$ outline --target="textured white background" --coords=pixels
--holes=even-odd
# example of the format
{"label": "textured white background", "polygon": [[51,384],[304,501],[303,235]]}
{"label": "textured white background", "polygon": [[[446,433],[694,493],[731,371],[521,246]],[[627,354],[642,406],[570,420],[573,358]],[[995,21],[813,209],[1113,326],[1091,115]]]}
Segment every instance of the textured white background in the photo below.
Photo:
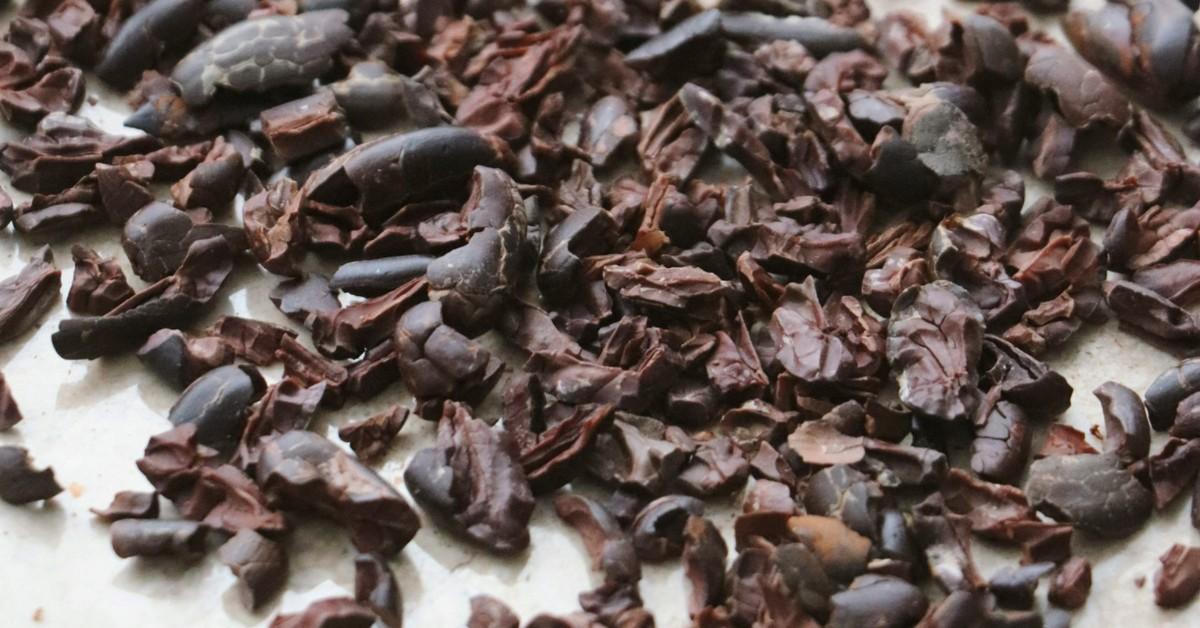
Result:
{"label": "textured white background", "polygon": [[[314,599],[352,591],[354,552],[341,529],[315,521],[305,521],[288,540],[292,571],[286,592],[255,615],[245,611],[238,602],[231,573],[210,555],[193,563],[119,559],[111,552],[106,527],[93,519],[87,508],[104,507],[116,490],[149,488],[134,465],[149,436],[170,427],[164,416],[178,394],[149,375],[132,355],[86,362],[60,360],[50,345],[50,333],[68,312],[60,300],[38,328],[0,346],[0,365],[27,420],[0,437],[0,444],[20,444],[30,449],[38,465],[52,465],[67,491],[43,506],[15,507],[0,503],[0,626],[142,626],[169,627],[261,625],[278,611],[295,612]],[[532,520],[532,548],[513,559],[497,560],[427,525],[392,564],[404,593],[408,627],[463,626],[471,594],[489,593],[507,601],[526,620],[539,611],[568,612],[577,609],[576,594],[597,584],[577,537],[558,522],[548,501],[541,500]],[[1152,583],[1158,557],[1173,542],[1200,544],[1200,534],[1188,525],[1186,496],[1129,540],[1105,545],[1076,540],[1075,550],[1093,561],[1093,594],[1074,620],[1077,626],[1196,626],[1200,621],[1195,607],[1165,613],[1152,603]],[[1110,378],[1140,391],[1176,358],[1108,325],[1082,332],[1049,361],[1075,386],[1072,408],[1060,419],[1086,432],[1102,420],[1091,390]],[[223,312],[286,323],[265,296],[275,279],[243,263],[217,299],[209,320]],[[641,592],[661,627],[686,626],[683,578],[677,562],[646,566]],[[413,419],[404,429],[390,455],[376,469],[402,489],[401,473],[410,456],[433,438],[433,424]],[[396,389],[372,402],[318,415],[317,428],[335,440],[337,425],[375,413],[402,398]],[[81,114],[118,131],[126,110],[119,97],[102,91],[95,79],[88,84],[100,105],[85,105]],[[15,274],[36,247],[9,231],[0,232],[0,277]],[[903,6],[937,18],[943,8],[965,11],[969,5],[934,1],[874,0],[875,13]],[[104,227],[88,232],[81,241],[125,263],[116,229]],[[976,557],[985,576],[1017,558],[1014,552],[976,542]],[[711,504],[710,517],[728,533],[736,504]],[[53,246],[63,271],[63,297],[72,274],[68,243]],[[18,137],[10,127],[0,125],[0,140]],[[1034,199],[1046,190],[1033,182],[1028,198]],[[1088,160],[1105,166],[1103,155]],[[1156,434],[1154,449],[1161,447],[1162,437]]]}

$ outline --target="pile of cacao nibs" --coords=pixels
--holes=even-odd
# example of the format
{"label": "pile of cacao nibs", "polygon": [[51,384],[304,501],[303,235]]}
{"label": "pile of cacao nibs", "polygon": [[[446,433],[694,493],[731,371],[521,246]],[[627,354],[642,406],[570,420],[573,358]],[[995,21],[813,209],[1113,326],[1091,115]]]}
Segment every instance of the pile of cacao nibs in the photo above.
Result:
{"label": "pile of cacao nibs", "polygon": [[[652,627],[638,591],[643,562],[678,562],[691,589],[683,604],[697,627],[1064,626],[1089,597],[1091,565],[1071,552],[1075,536],[1118,544],[1187,492],[1200,528],[1200,360],[1183,360],[1141,393],[1111,381],[1094,390],[1105,423],[1102,452],[1056,418],[1069,407],[1073,387],[1041,359],[1085,327],[1109,320],[1182,358],[1200,349],[1200,322],[1187,309],[1200,301],[1200,170],[1153,112],[1197,111],[1183,131],[1199,137],[1200,39],[1189,4],[1175,0],[1123,0],[1061,17],[1069,46],[1048,37],[1026,11],[1063,11],[1068,2],[982,3],[948,13],[939,25],[903,9],[877,16],[857,0],[577,0],[401,0],[26,0],[0,41],[0,113],[24,134],[0,149],[0,167],[27,202],[0,193],[1,221],[32,241],[73,244],[74,275],[52,348],[68,361],[136,352],[148,371],[182,392],[136,464],[154,490],[121,492],[100,512],[121,558],[213,553],[236,574],[248,609],[268,605],[288,580],[284,537],[304,517],[336,521],[356,549],[354,592],[273,619],[272,627],[401,626],[401,594],[389,565],[424,525],[439,526],[484,551],[510,556],[528,548],[533,509],[550,509],[579,535],[603,584],[579,594],[576,614],[532,617],[525,627]],[[61,276],[47,247],[0,285],[0,339],[15,338],[39,322],[59,292]],[[228,315],[199,326],[238,266],[274,275],[271,299],[293,327]],[[0,446],[0,498],[15,505],[50,499],[63,489],[22,447]],[[1200,548],[1177,544],[1162,556],[1152,596],[1164,608],[1186,605],[1200,589]],[[402,480],[419,509],[371,468],[409,421],[436,421],[436,440],[410,459]],[[335,413],[392,388],[413,401],[339,427],[340,445],[308,429],[316,413]],[[119,134],[73,114],[97,81],[126,96],[133,111]],[[1019,549],[1022,560],[984,579],[972,558],[972,538]],[[517,627],[520,621],[500,599],[471,598],[469,627]],[[120,233],[124,263],[73,242],[84,229]],[[729,532],[705,517],[706,500],[737,496],[742,509]],[[1111,177],[1080,166],[1097,146],[1122,156]],[[0,378],[0,430],[23,418]],[[1027,173],[1052,185],[1053,196],[1025,198]],[[282,364],[282,378],[270,384],[258,369]],[[1171,436],[1153,453],[1151,429]],[[1043,578],[1050,606],[1034,603]]]}

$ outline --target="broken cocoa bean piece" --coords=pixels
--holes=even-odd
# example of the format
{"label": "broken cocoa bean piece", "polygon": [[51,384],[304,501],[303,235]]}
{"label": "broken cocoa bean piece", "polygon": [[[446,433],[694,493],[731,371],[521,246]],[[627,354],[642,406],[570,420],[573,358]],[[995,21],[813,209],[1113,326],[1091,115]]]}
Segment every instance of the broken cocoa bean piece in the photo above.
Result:
{"label": "broken cocoa bean piece", "polygon": [[371,609],[382,623],[390,628],[400,628],[402,624],[403,604],[401,593],[391,569],[384,558],[377,554],[364,553],[355,557],[355,599],[361,604]]}
{"label": "broken cocoa bean piece", "polygon": [[282,545],[263,536],[251,529],[242,529],[220,547],[217,553],[218,559],[232,570],[239,583],[239,596],[244,606],[249,610],[253,611],[274,596],[283,586],[287,580],[288,564],[287,555]]}
{"label": "broken cocoa bean piece", "polygon": [[336,294],[325,277],[315,274],[310,274],[301,278],[289,279],[279,283],[270,292],[268,297],[285,316],[300,322],[306,327],[311,328],[316,317],[319,313],[340,309],[342,306]]}
{"label": "broken cocoa bean piece", "polygon": [[725,564],[728,551],[726,544],[717,528],[708,520],[693,514],[685,519],[681,532],[683,571],[691,587],[688,602],[689,614],[695,616],[705,608],[713,606],[721,602],[724,592]]}
{"label": "broken cocoa bean piece", "polygon": [[212,370],[232,363],[236,357],[233,351],[222,339],[207,337],[193,337],[175,329],[161,329],[150,336],[137,352],[137,357],[154,372],[175,386],[182,388],[188,386],[198,378]]}
{"label": "broken cocoa bean piece", "polygon": [[0,447],[0,499],[10,504],[21,505],[49,499],[63,491],[55,479],[53,470],[49,467],[39,471],[33,469],[28,451],[23,447],[5,445]]}
{"label": "broken cocoa bean piece", "polygon": [[84,78],[81,70],[73,67],[65,67],[52,70],[41,76],[36,83],[19,90],[7,89],[0,89],[0,116],[17,125],[32,128],[44,117],[52,112],[73,113],[78,109],[84,94]]}
{"label": "broken cocoa bean piece", "polygon": [[1123,538],[1138,530],[1150,516],[1154,500],[1150,491],[1146,490],[1128,470],[1121,467],[1117,455],[1110,454],[1097,454],[1055,455],[1032,462],[1025,490],[1031,504],[1040,511],[1058,520],[1071,523],[1077,528],[1103,538]]}
{"label": "broken cocoa bean piece", "polygon": [[865,572],[868,556],[872,545],[870,540],[854,531],[837,519],[812,515],[799,515],[787,519],[787,529],[790,534],[810,549],[816,556],[827,574],[834,579],[841,582],[849,582]]}
{"label": "broken cocoa bean piece", "polygon": [[68,308],[73,312],[100,316],[105,314],[135,293],[129,285],[123,270],[114,258],[103,258],[94,251],[81,245],[74,245],[71,249],[75,267],[72,283],[66,301]]}
{"label": "broken cocoa bean piece", "polygon": [[573,409],[569,415],[562,418],[555,424],[536,435],[536,439],[521,445],[520,462],[524,469],[532,491],[537,495],[556,489],[569,482],[582,471],[581,464],[588,449],[598,433],[610,425],[615,409],[610,403],[597,406],[580,406]]}
{"label": "broken cocoa bean piece", "polygon": [[129,89],[140,77],[142,71],[152,69],[163,54],[178,50],[193,38],[205,5],[201,0],[155,0],[132,12],[128,19],[122,22],[105,49],[95,69],[100,78],[114,87]]}
{"label": "broken cocoa bean piece", "polygon": [[1174,544],[1159,558],[1161,565],[1155,576],[1155,603],[1162,608],[1177,608],[1188,604],[1200,591],[1200,548]]}
{"label": "broken cocoa bean piece", "polygon": [[983,315],[963,289],[954,284],[940,280],[923,286],[910,288],[898,297],[888,324],[887,345],[888,359],[899,380],[901,401],[917,412],[947,421],[962,420],[972,415],[978,403],[976,366],[982,351]]}
{"label": "broken cocoa bean piece", "polygon": [[13,224],[17,231],[43,241],[56,241],[66,236],[102,223],[105,215],[95,206],[88,203],[67,202],[48,205],[36,208],[23,206],[18,208]]}
{"label": "broken cocoa bean piece", "polygon": [[376,551],[393,556],[414,536],[420,525],[419,518],[402,496],[389,484],[368,468],[327,440],[312,432],[292,430],[266,440],[263,444],[257,468],[257,481],[269,498],[292,508],[314,511],[341,523],[351,531],[351,540],[360,551]]}
{"label": "broken cocoa bean piece", "polygon": [[703,501],[683,495],[668,495],[656,499],[645,506],[631,524],[631,537],[639,558],[648,562],[658,562],[677,556],[683,547],[685,528],[690,517],[703,515],[704,509]]}
{"label": "broken cocoa bean piece", "polygon": [[431,127],[447,121],[450,117],[445,111],[432,89],[414,78],[397,73],[386,64],[376,60],[365,60],[354,64],[345,78],[330,85],[330,89],[351,125],[357,129],[370,130],[386,128],[398,122],[406,121],[418,127]]}
{"label": "broken cocoa bean piece", "polygon": [[320,91],[315,94],[279,105],[263,111],[260,115],[262,130],[275,154],[284,162],[292,162],[341,144],[346,138],[349,131],[343,114],[331,91]]}
{"label": "broken cocoa bean piece", "polygon": [[601,505],[589,499],[573,493],[562,493],[553,500],[557,516],[579,534],[594,568],[600,570],[604,575],[605,582],[623,584],[636,583],[641,577],[641,565],[632,542],[613,515]]}
{"label": "broken cocoa bean piece", "polygon": [[1155,509],[1161,510],[1165,508],[1192,484],[1200,467],[1200,440],[1195,439],[1185,441],[1178,438],[1170,438],[1164,444],[1162,450],[1146,459],[1151,489],[1153,493]]}
{"label": "broken cocoa bean piece", "polygon": [[222,138],[218,138],[202,162],[181,179],[171,186],[171,195],[177,205],[185,209],[205,208],[219,212],[229,206],[238,192],[247,169],[247,165],[244,159],[234,146]]}
{"label": "broken cocoa bean piece", "polygon": [[1021,406],[997,398],[996,394],[989,392],[981,403],[976,421],[977,426],[971,448],[971,469],[981,477],[991,481],[1014,483],[1021,475],[1029,456],[1032,437],[1032,427]]}
{"label": "broken cocoa bean piece", "polygon": [[153,491],[149,492],[121,491],[114,495],[113,499],[109,506],[102,510],[90,509],[100,520],[110,523],[123,519],[154,519],[158,517],[159,513],[158,493]]}
{"label": "broken cocoa bean piece", "polygon": [[1061,566],[1055,574],[1051,582],[1051,586],[1047,596],[1050,602],[1059,607],[1073,610],[1082,607],[1086,601],[1091,588],[1092,580],[1090,563],[1084,557],[1073,557]]}
{"label": "broken cocoa bean piece", "polygon": [[195,424],[197,443],[227,452],[233,448],[241,434],[251,404],[263,395],[266,388],[265,381],[254,367],[228,365],[216,368],[199,377],[185,389],[167,415],[173,425]]}
{"label": "broken cocoa bean piece", "polygon": [[56,352],[66,359],[91,359],[136,347],[158,329],[180,325],[199,314],[202,306],[208,303],[219,289],[232,269],[233,253],[223,238],[216,237],[198,241],[192,244],[180,267],[176,272],[128,298],[104,316],[62,320],[52,338]]}
{"label": "broken cocoa bean piece", "polygon": [[847,628],[866,625],[893,627],[905,626],[917,621],[923,616],[928,606],[928,601],[923,593],[915,586],[896,577],[866,574],[855,578],[848,589],[830,596],[830,616],[826,625],[835,628]]}
{"label": "broken cocoa bean piece", "polygon": [[405,470],[405,483],[415,498],[471,540],[497,553],[510,553],[522,550],[529,545],[528,522],[533,510],[533,497],[519,460],[515,444],[506,432],[495,430],[485,422],[472,416],[464,405],[449,401],[443,405],[436,446],[418,451]]}
{"label": "broken cocoa bean piece", "polygon": [[15,399],[13,398],[11,389],[5,377],[0,372],[0,432],[5,431],[10,429],[23,420],[23,416]]}
{"label": "broken cocoa bean piece", "polygon": [[281,347],[287,337],[295,338],[296,334],[291,330],[267,322],[233,316],[222,316],[206,330],[209,338],[217,339],[226,346],[238,357],[258,366],[268,366],[276,362]]}
{"label": "broken cocoa bean piece", "polygon": [[1121,280],[1105,281],[1104,292],[1106,302],[1122,323],[1138,331],[1143,332],[1156,339],[1187,344],[1200,340],[1200,327],[1190,313],[1157,294],[1136,284]]}
{"label": "broken cocoa bean piece", "polygon": [[1200,390],[1200,360],[1185,360],[1161,374],[1154,380],[1144,394],[1145,402],[1151,424],[1155,430],[1162,431],[1169,429],[1176,420],[1178,406],[1185,398]]}
{"label": "broken cocoa bean piece", "polygon": [[961,589],[971,590],[982,588],[984,582],[976,567],[971,549],[970,520],[951,511],[940,494],[933,494],[914,508],[912,524],[916,544],[923,549],[932,577],[943,590],[950,592]]}
{"label": "broken cocoa bean piece", "polygon": [[480,594],[470,597],[470,614],[466,624],[467,628],[519,628],[520,624],[519,619],[504,602],[492,596]]}
{"label": "broken cocoa bean piece", "polygon": [[1049,426],[1041,449],[1036,455],[1037,459],[1061,455],[1092,454],[1100,453],[1086,441],[1086,434],[1066,424],[1055,423]]}
{"label": "broken cocoa bean piece", "polygon": [[1100,400],[1105,419],[1105,428],[1104,451],[1116,453],[1125,465],[1144,458],[1149,454],[1150,444],[1150,427],[1145,407],[1137,393],[1116,382],[1105,382],[1092,393]]}
{"label": "broken cocoa bean piece", "polygon": [[111,542],[114,551],[120,558],[128,558],[138,556],[195,556],[206,550],[208,529],[206,525],[194,521],[180,520],[136,519],[122,519],[114,522],[110,528]]}
{"label": "broken cocoa bean piece", "polygon": [[333,408],[341,407],[345,400],[345,387],[349,379],[349,372],[344,366],[309,350],[291,335],[283,336],[277,356],[284,365],[284,376],[295,380],[307,387],[322,386],[321,405]]}
{"label": "broken cocoa bean piece", "polygon": [[53,255],[48,246],[36,250],[28,264],[16,275],[0,281],[0,340],[8,340],[23,333],[38,321],[49,309],[53,304],[61,285],[61,273],[53,261]]}
{"label": "broken cocoa bean piece", "polygon": [[386,453],[391,443],[408,419],[409,410],[399,405],[395,405],[389,409],[363,420],[346,424],[338,429],[338,438],[350,444],[351,448],[361,460],[373,460]]}
{"label": "broken cocoa bean piece", "polygon": [[400,376],[406,387],[420,401],[447,399],[476,402],[492,389],[503,371],[503,364],[480,345],[443,323],[441,302],[430,301],[410,307],[395,324],[394,340]]}
{"label": "broken cocoa bean piece", "polygon": [[297,196],[299,187],[290,179],[284,178],[275,182],[269,187],[246,199],[243,208],[243,224],[251,252],[263,267],[273,273],[298,278],[301,274],[297,266],[304,256],[304,238]]}
{"label": "broken cocoa bean piece", "polygon": [[377,617],[371,610],[349,597],[333,597],[314,601],[299,613],[276,615],[270,624],[270,628],[369,628],[375,624]]}
{"label": "broken cocoa bean piece", "polygon": [[940,489],[947,509],[965,517],[971,524],[972,530],[982,536],[1000,539],[1007,538],[1009,530],[1015,521],[1033,520],[1033,513],[1023,492],[1015,487],[976,480],[959,469],[951,469]]}
{"label": "broken cocoa bean piece", "polygon": [[223,237],[235,251],[243,244],[240,229],[209,223],[196,224],[188,214],[165,203],[152,202],[136,212],[125,222],[122,235],[122,245],[135,273],[144,280],[154,282],[172,274],[179,268],[191,245],[195,242],[213,237]]}
{"label": "broken cocoa bean piece", "polygon": [[423,277],[409,281],[393,290],[377,297],[337,309],[318,313],[313,321],[313,339],[319,351],[332,358],[354,357],[388,337],[396,330],[397,322],[417,305],[426,299],[427,282]]}
{"label": "broken cocoa bean piece", "polygon": [[39,122],[35,133],[26,137],[19,143],[9,143],[0,148],[0,169],[10,175],[13,188],[32,193],[56,193],[68,189],[90,173],[97,163],[108,163],[120,155],[141,154],[160,147],[158,140],[148,136],[122,136],[107,134],[85,119],[56,112],[48,115]]}
{"label": "broken cocoa bean piece", "polygon": [[338,267],[330,279],[328,287],[364,297],[374,297],[391,291],[414,278],[423,276],[430,264],[435,258],[425,255],[406,255],[349,262]]}

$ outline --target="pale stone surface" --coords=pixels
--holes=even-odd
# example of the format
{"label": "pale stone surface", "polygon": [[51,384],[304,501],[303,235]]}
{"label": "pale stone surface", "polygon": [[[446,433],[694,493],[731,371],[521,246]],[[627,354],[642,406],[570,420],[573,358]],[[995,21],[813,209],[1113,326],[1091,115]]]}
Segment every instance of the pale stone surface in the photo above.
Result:
{"label": "pale stone surface", "polygon": [[[149,436],[169,428],[165,415],[178,393],[147,374],[132,355],[89,362],[60,360],[51,347],[49,335],[68,311],[60,301],[37,329],[0,346],[0,365],[26,418],[24,422],[0,436],[0,443],[28,446],[38,465],[52,465],[66,491],[44,506],[15,507],[0,503],[0,626],[153,626],[158,628],[265,625],[276,612],[295,612],[314,599],[353,591],[353,550],[342,531],[326,523],[305,521],[288,541],[292,569],[286,592],[255,615],[239,605],[232,574],[211,555],[193,564],[118,559],[110,549],[106,527],[94,519],[87,508],[104,507],[118,490],[145,490],[149,487],[134,465]],[[404,593],[406,626],[420,627],[463,626],[471,594],[487,593],[505,600],[526,620],[538,612],[567,612],[577,609],[576,594],[597,584],[577,537],[557,521],[551,505],[542,499],[533,517],[530,550],[512,559],[495,559],[428,525],[392,564]],[[1166,612],[1153,605],[1152,586],[1158,558],[1172,543],[1200,544],[1200,535],[1188,523],[1186,496],[1133,537],[1111,545],[1076,541],[1076,551],[1093,561],[1093,587],[1088,603],[1075,617],[1075,626],[1195,626],[1197,606]],[[1091,390],[1109,378],[1141,391],[1176,358],[1109,325],[1082,332],[1050,361],[1075,387],[1072,409],[1061,419],[1086,432],[1103,420]],[[218,297],[205,325],[220,313],[233,313],[285,323],[266,296],[274,278],[244,262]],[[646,566],[641,592],[662,628],[687,626],[684,581],[677,562]],[[410,456],[433,439],[433,424],[410,419],[388,457],[375,468],[403,490],[401,473]],[[333,439],[338,425],[374,414],[402,398],[398,387],[372,402],[318,415],[318,428]],[[7,230],[0,232],[0,278],[16,273],[36,247]],[[125,110],[118,96],[98,92],[94,79],[88,85],[100,98],[100,106],[85,105],[82,113],[117,131]],[[129,273],[115,228],[98,228],[80,239],[105,255],[116,256]],[[1017,554],[976,541],[976,556],[985,577],[1006,562],[1015,562]],[[904,7],[935,15],[945,2],[878,0],[870,3],[876,11]],[[713,504],[708,511],[729,538],[736,504]],[[54,245],[55,260],[63,270],[63,296],[73,275],[68,243]],[[14,129],[0,124],[0,139],[14,139]],[[1155,434],[1154,451],[1160,448],[1164,435]],[[1046,189],[1031,186],[1031,200]],[[1043,604],[1047,582],[1038,591]]]}

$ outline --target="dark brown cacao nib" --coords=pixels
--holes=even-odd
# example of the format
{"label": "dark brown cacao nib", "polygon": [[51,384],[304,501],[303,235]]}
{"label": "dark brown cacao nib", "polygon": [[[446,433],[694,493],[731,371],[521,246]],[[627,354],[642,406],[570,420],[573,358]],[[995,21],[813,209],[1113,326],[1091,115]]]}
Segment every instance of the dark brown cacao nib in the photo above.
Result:
{"label": "dark brown cacao nib", "polygon": [[1116,454],[1077,454],[1052,456],[1036,461],[1031,465],[1025,491],[1035,508],[1058,520],[1072,523],[1079,529],[1104,538],[1123,538],[1139,530],[1153,511],[1153,495],[1127,470],[1121,467]]}
{"label": "dark brown cacao nib", "polygon": [[6,445],[0,447],[0,499],[10,504],[22,505],[37,501],[49,499],[63,491],[55,479],[53,470],[48,467],[39,471],[33,469],[28,451],[22,447]]}
{"label": "dark brown cacao nib", "polygon": [[508,553],[523,550],[529,543],[528,523],[534,504],[528,482],[518,460],[516,445],[506,432],[496,430],[480,419],[472,417],[465,406],[451,402],[444,404],[443,415],[439,422],[437,446],[417,452],[405,472],[405,484],[419,502],[453,523],[467,537],[495,552]]}
{"label": "dark brown cacao nib", "polygon": [[117,520],[130,518],[143,519],[156,519],[159,513],[158,492],[148,492],[121,491],[116,494],[109,506],[102,510],[90,509],[99,519],[110,523]]}
{"label": "dark brown cacao nib", "polygon": [[978,404],[977,376],[976,366],[982,350],[983,317],[979,309],[957,285],[940,280],[923,286],[909,288],[898,297],[888,324],[887,355],[900,385],[900,398],[908,406],[919,413],[947,421],[963,420],[972,415]]}
{"label": "dark brown cacao nib", "polygon": [[257,468],[257,481],[268,496],[290,508],[314,511],[339,522],[349,529],[353,543],[360,551],[377,551],[390,556],[398,552],[415,534],[420,525],[418,516],[404,499],[390,484],[332,443],[317,434],[301,430],[292,430],[264,442]]}
{"label": "dark brown cacao nib", "polygon": [[8,340],[23,333],[47,312],[52,305],[61,285],[61,272],[54,264],[52,251],[47,247],[41,247],[31,258],[28,264],[16,275],[0,281],[0,340]]}
{"label": "dark brown cacao nib", "polygon": [[1161,607],[1168,608],[1182,607],[1195,598],[1200,589],[1200,548],[1175,544],[1168,549],[1160,558],[1161,566],[1155,577],[1154,586],[1155,603]]}
{"label": "dark brown cacao nib", "polygon": [[282,588],[286,581],[288,569],[287,555],[282,545],[265,537],[250,529],[242,529],[219,548],[217,554],[220,561],[230,567],[240,584],[239,592],[243,605],[250,610],[255,610]]}

